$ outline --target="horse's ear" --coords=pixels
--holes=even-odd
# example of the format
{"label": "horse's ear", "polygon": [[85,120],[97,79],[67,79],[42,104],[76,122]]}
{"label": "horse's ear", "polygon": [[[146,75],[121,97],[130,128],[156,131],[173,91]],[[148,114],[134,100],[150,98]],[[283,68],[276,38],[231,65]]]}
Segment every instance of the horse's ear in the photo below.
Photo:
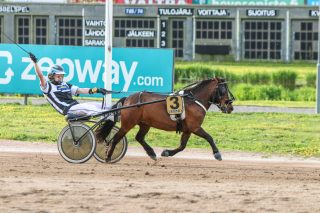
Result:
{"label": "horse's ear", "polygon": [[222,78],[218,77],[215,77],[215,81],[216,79],[218,83],[220,83]]}
{"label": "horse's ear", "polygon": [[223,78],[217,77],[214,78],[219,82],[217,83],[222,83],[227,81]]}

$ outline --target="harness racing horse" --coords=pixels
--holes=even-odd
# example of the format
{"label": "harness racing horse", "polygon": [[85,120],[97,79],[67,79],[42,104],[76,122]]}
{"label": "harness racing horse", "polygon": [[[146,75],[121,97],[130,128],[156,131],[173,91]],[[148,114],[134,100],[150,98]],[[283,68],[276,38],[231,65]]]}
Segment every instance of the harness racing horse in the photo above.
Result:
{"label": "harness racing horse", "polygon": [[[165,157],[172,156],[181,151],[184,150],[192,133],[208,141],[212,148],[215,159],[222,160],[221,155],[213,139],[201,126],[204,120],[205,115],[211,104],[215,104],[223,113],[231,113],[233,109],[232,103],[234,99],[233,95],[228,88],[227,83],[224,79],[216,77],[216,78],[201,81],[191,85],[184,90],[185,97],[184,95],[185,118],[182,122],[182,126],[181,130],[182,134],[179,148],[171,150],[164,150],[161,155]],[[170,117],[166,109],[166,104],[165,100],[160,102],[127,108],[121,110],[121,127],[106,151],[106,162],[110,161],[116,145],[122,137],[124,137],[135,125],[139,125],[140,128],[135,138],[143,147],[148,155],[154,160],[156,160],[156,155],[153,149],[149,146],[145,140],[145,137],[151,127],[167,131],[176,131],[177,126],[177,122],[170,119]],[[136,105],[140,103],[150,102],[166,98],[167,96],[155,93],[142,92],[131,95],[124,100],[123,105],[124,106]],[[108,134],[110,130],[116,123],[111,121],[106,121],[96,132],[97,141],[103,141]]]}

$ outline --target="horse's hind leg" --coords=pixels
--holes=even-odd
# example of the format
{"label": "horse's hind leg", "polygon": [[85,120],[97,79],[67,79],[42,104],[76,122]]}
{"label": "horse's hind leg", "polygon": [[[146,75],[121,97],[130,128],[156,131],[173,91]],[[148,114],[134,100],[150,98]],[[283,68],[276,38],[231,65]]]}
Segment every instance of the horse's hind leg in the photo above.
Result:
{"label": "horse's hind leg", "polygon": [[112,155],[116,146],[121,139],[126,135],[127,131],[123,131],[125,130],[121,128],[119,130],[114,136],[113,140],[111,142],[109,147],[106,151],[106,157],[105,161],[108,162],[112,161],[111,160]]}
{"label": "horse's hind leg", "polygon": [[214,154],[215,159],[219,160],[220,162],[222,159],[221,155],[212,137],[201,127],[197,130],[198,131],[192,132],[196,135],[207,140],[211,146]]}
{"label": "horse's hind leg", "polygon": [[183,132],[181,138],[180,142],[180,146],[178,148],[171,150],[164,150],[161,154],[161,156],[165,157],[172,156],[181,151],[184,150],[187,144],[188,140],[190,137],[191,133],[187,133]]}
{"label": "horse's hind leg", "polygon": [[135,138],[142,146],[148,155],[151,159],[156,160],[156,155],[153,149],[147,144],[145,140],[145,136],[148,132],[150,129],[150,127],[145,125],[140,125],[139,124],[140,128]]}

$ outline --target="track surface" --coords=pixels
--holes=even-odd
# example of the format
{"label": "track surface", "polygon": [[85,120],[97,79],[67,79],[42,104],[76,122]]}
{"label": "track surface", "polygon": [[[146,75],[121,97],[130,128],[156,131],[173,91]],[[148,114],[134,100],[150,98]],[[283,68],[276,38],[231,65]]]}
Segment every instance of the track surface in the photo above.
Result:
{"label": "track surface", "polygon": [[172,158],[160,158],[157,163],[147,158],[141,149],[129,147],[129,154],[118,163],[112,165],[99,163],[93,159],[82,165],[67,164],[58,154],[55,145],[51,144],[12,142],[14,141],[0,141],[0,212],[105,212],[109,211],[120,212],[320,212],[320,159],[307,160],[276,158],[262,158],[256,155],[249,157],[243,154],[235,153],[227,153],[224,161],[220,162],[213,160],[208,150],[187,150],[185,155]]}

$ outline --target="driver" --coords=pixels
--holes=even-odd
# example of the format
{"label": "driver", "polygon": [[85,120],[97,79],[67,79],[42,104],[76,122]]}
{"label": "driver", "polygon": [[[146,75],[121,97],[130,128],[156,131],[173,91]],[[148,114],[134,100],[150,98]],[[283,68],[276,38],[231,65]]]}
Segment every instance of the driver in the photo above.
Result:
{"label": "driver", "polygon": [[[36,73],[40,80],[40,88],[48,102],[52,105],[54,109],[63,115],[72,114],[78,116],[82,116],[93,115],[106,110],[110,110],[112,106],[105,106],[102,110],[102,104],[97,102],[80,103],[72,98],[72,95],[85,94],[91,94],[100,93],[104,95],[108,92],[103,88],[80,88],[77,86],[64,82],[63,79],[65,74],[64,70],[61,66],[56,64],[50,67],[48,75],[48,82],[45,78],[37,63],[37,59],[35,55],[29,52],[30,59],[33,61]],[[110,120],[114,120],[112,114],[107,118]]]}

